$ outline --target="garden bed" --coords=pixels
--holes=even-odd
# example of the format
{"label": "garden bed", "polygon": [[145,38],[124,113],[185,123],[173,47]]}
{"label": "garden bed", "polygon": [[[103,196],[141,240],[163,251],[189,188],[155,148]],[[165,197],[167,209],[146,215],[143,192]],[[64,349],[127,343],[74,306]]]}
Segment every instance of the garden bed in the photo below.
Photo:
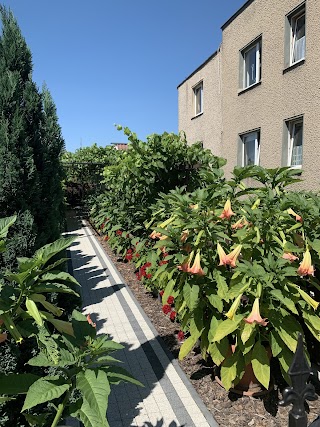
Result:
{"label": "garden bed", "polygon": [[[278,407],[278,401],[281,396],[280,391],[284,385],[280,377],[275,379],[276,388],[268,394],[258,398],[240,396],[230,392],[226,392],[214,379],[213,367],[206,363],[202,358],[196,347],[183,361],[178,361],[181,367],[188,377],[201,398],[220,426],[226,427],[236,425],[240,427],[250,426],[261,427],[286,427],[288,423],[288,414],[289,408]],[[115,255],[105,241],[95,232],[106,252],[114,263],[145,312],[175,358],[178,358],[180,344],[177,339],[177,334],[179,330],[179,325],[168,318],[163,314],[159,300],[146,290],[135,274],[135,268],[133,264],[124,262]],[[320,412],[320,400],[309,402],[309,421],[314,420]]]}

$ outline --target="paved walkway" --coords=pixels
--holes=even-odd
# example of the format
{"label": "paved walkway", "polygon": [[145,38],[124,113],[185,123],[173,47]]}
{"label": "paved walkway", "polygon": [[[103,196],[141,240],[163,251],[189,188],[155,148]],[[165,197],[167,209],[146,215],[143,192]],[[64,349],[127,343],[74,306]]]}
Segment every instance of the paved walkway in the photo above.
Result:
{"label": "paved walkway", "polygon": [[70,248],[70,255],[73,274],[82,286],[83,310],[85,314],[90,313],[92,319],[97,325],[97,332],[108,334],[116,341],[124,345],[124,349],[115,353],[115,357],[124,362],[121,366],[125,368],[144,384],[144,388],[122,383],[113,387],[109,400],[108,419],[111,427],[129,427],[133,426],[144,427],[218,427],[218,425],[201,400],[179,366],[177,362],[167,350],[158,334],[112,262],[105,252],[100,244],[84,221],[69,216],[68,223],[68,235],[75,235],[76,239]]}

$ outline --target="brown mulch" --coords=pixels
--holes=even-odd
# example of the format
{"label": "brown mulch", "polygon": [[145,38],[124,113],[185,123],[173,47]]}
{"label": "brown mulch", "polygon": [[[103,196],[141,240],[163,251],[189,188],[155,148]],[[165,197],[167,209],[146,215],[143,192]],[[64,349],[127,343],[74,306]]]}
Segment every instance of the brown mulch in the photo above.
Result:
{"label": "brown mulch", "polygon": [[[280,389],[284,384],[276,385],[272,391],[264,396],[253,398],[255,397],[240,396],[232,392],[228,392],[217,383],[214,378],[213,367],[204,361],[199,353],[199,349],[195,348],[183,361],[178,361],[181,367],[193,385],[199,395],[220,426],[227,427],[231,426],[244,427],[248,426],[261,427],[288,427],[288,414],[290,407],[283,408],[278,406],[278,401],[281,396]],[[180,344],[176,337],[179,330],[179,325],[168,318],[163,314],[159,300],[146,290],[141,282],[136,278],[134,265],[118,259],[109,246],[94,230],[103,247],[116,266],[120,273],[167,346],[175,358],[178,359]],[[320,398],[316,401],[309,402],[309,422],[313,421],[320,412]]]}

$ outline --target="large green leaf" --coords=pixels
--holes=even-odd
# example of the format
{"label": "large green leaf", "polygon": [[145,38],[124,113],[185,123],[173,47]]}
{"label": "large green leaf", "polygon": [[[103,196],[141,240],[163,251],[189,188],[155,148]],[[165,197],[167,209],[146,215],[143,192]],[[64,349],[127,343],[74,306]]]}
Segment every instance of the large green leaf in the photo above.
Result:
{"label": "large green leaf", "polygon": [[78,281],[71,275],[69,273],[62,271],[60,271],[56,270],[58,271],[53,271],[43,274],[39,280],[39,282],[53,282],[60,281],[72,283],[78,285],[79,285]]}
{"label": "large green leaf", "polygon": [[141,382],[136,379],[126,370],[118,366],[111,366],[107,367],[103,367],[101,368],[107,375],[111,384],[117,384],[122,381],[127,382],[129,382],[136,385],[144,387],[144,386]]}
{"label": "large green leaf", "polygon": [[179,354],[179,360],[182,360],[192,349],[195,345],[198,339],[197,335],[191,335],[184,341],[180,349]]}
{"label": "large green leaf", "polygon": [[270,378],[270,361],[268,356],[267,351],[263,345],[258,340],[253,348],[252,357],[252,365],[254,373],[258,381],[267,389],[269,388]]}
{"label": "large green leaf", "polygon": [[230,356],[227,357],[221,367],[221,379],[222,383],[226,390],[228,390],[233,386],[233,382],[235,379],[237,375],[237,370],[238,357],[239,355],[235,353],[232,354],[230,349]]}
{"label": "large green leaf", "polygon": [[104,427],[108,425],[106,419],[106,414],[108,403],[108,399],[110,392],[110,386],[107,374],[101,369],[87,370],[77,373],[76,382],[77,389],[79,389],[83,397],[83,404],[80,410],[85,415],[83,415],[90,424],[84,424],[86,425],[99,426]]}
{"label": "large green leaf", "polygon": [[69,247],[71,244],[75,239],[74,237],[65,237],[67,238],[63,238],[59,239],[52,243],[50,243],[44,246],[35,252],[34,258],[36,258],[44,264],[51,258],[55,255]]}
{"label": "large green leaf", "polygon": [[235,315],[234,320],[228,319],[227,319],[220,323],[217,330],[215,335],[213,341],[219,341],[236,330],[237,329],[239,324],[242,320],[244,316],[242,315]]}
{"label": "large green leaf", "polygon": [[218,295],[214,294],[210,294],[212,295],[207,295],[207,297],[211,305],[215,308],[221,313],[222,313],[223,309],[223,302],[221,298]]}
{"label": "large green leaf", "polygon": [[99,426],[104,427],[109,427],[109,424],[106,418],[102,419],[101,420],[100,414],[95,411],[87,400],[87,399],[83,398],[82,401],[81,407],[76,410],[72,415],[78,417],[85,427],[95,427]]}
{"label": "large green leaf", "polygon": [[51,293],[55,292],[60,293],[66,293],[74,295],[78,297],[79,297],[79,294],[69,287],[63,284],[57,283],[42,283],[44,284],[39,284],[33,287],[32,288],[32,292],[35,293]]}
{"label": "large green leaf", "polygon": [[228,340],[226,336],[225,338],[220,341],[221,342],[216,342],[209,344],[208,351],[214,363],[218,366],[224,361],[227,356],[228,352],[229,350],[230,352],[230,345]]}
{"label": "large green leaf", "polygon": [[199,285],[193,284],[192,286],[188,283],[186,283],[183,288],[183,295],[188,307],[192,311],[197,307],[199,300],[199,293],[200,289]]}
{"label": "large green leaf", "polygon": [[24,411],[44,402],[51,401],[63,395],[71,386],[70,384],[66,383],[65,379],[61,377],[56,376],[54,377],[44,377],[39,379],[32,384],[27,393],[25,401],[23,406],[22,411]]}
{"label": "large green leaf", "polygon": [[9,229],[9,227],[13,225],[15,223],[17,216],[15,215],[13,216],[4,218],[0,218],[0,239],[2,239],[6,237],[8,233]]}
{"label": "large green leaf", "polygon": [[33,383],[39,379],[39,376],[32,374],[11,374],[5,375],[1,374],[0,377],[0,394],[10,395],[23,394],[27,393],[28,389]]}

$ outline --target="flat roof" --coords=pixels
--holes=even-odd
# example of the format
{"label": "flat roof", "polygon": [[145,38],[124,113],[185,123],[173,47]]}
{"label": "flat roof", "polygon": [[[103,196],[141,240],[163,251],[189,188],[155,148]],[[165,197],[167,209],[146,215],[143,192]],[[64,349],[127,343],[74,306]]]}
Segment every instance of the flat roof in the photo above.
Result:
{"label": "flat roof", "polygon": [[249,6],[253,3],[254,0],[247,0],[245,4],[228,19],[221,27],[222,32],[234,19],[235,19]]}
{"label": "flat roof", "polygon": [[187,77],[177,86],[177,89],[190,78],[202,68],[212,59],[216,56],[219,50],[219,49],[217,50],[199,66]]}

